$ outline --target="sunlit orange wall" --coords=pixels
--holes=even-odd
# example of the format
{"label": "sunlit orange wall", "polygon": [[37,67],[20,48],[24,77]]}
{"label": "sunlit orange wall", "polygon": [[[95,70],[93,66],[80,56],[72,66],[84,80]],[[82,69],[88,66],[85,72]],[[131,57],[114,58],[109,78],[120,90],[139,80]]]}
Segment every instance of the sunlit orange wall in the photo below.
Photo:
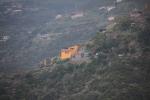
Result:
{"label": "sunlit orange wall", "polygon": [[61,50],[60,55],[60,59],[63,60],[69,59],[73,56],[76,55],[77,52],[79,48],[79,46],[77,45],[70,47],[69,48],[65,50]]}

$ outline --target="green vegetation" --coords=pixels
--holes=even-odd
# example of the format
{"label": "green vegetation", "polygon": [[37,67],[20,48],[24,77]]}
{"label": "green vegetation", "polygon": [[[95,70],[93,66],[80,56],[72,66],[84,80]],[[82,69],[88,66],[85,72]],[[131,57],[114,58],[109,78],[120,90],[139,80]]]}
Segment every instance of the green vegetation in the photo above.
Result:
{"label": "green vegetation", "polygon": [[[150,85],[150,75],[149,73],[150,69],[149,64],[150,66],[150,39],[149,41],[150,36],[149,32],[150,27],[149,20],[150,18],[146,16],[145,21],[141,22],[128,16],[124,17],[118,17],[116,21],[116,25],[111,28],[107,29],[106,32],[98,32],[90,44],[87,45],[87,49],[91,51],[92,62],[88,64],[84,63],[80,65],[75,65],[67,63],[67,62],[34,70],[25,74],[16,74],[9,77],[2,75],[0,77],[0,100],[149,100],[150,88],[149,83]],[[99,55],[94,55],[97,53]]]}

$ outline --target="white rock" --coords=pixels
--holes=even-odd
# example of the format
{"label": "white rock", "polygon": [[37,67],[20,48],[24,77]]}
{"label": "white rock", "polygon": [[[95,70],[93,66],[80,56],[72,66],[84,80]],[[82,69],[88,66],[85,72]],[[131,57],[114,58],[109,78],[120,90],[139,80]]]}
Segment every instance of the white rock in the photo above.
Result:
{"label": "white rock", "polygon": [[114,7],[116,6],[110,6],[106,8],[108,12],[116,8]]}
{"label": "white rock", "polygon": [[1,38],[0,41],[6,42],[10,37],[8,36],[2,36],[2,40]]}
{"label": "white rock", "polygon": [[59,14],[54,18],[57,19],[61,19],[63,16],[60,14]]}
{"label": "white rock", "polygon": [[108,21],[114,21],[115,19],[116,18],[112,16],[108,18]]}
{"label": "white rock", "polygon": [[13,10],[14,13],[21,12],[23,11],[19,9],[17,10]]}
{"label": "white rock", "polygon": [[98,53],[94,54],[97,56],[100,54]]}
{"label": "white rock", "polygon": [[71,19],[74,19],[79,18],[84,16],[84,13],[82,12],[78,13],[77,13],[71,16]]}
{"label": "white rock", "polygon": [[123,57],[123,54],[120,54],[117,56],[122,57]]}
{"label": "white rock", "polygon": [[100,9],[98,10],[107,10],[108,12],[116,8],[115,6],[103,6],[98,8]]}
{"label": "white rock", "polygon": [[104,6],[100,7],[99,6],[99,10],[105,10],[107,8]]}
{"label": "white rock", "polygon": [[63,33],[48,33],[46,34],[39,34],[34,38],[37,40],[55,40],[55,38],[56,38]]}
{"label": "white rock", "polygon": [[124,0],[116,0],[117,3],[119,3],[123,1]]}

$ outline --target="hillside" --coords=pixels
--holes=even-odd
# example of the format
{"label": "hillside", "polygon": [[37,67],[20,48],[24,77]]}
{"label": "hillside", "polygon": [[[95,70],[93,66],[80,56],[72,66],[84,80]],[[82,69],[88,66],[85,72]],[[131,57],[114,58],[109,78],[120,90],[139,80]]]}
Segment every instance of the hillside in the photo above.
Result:
{"label": "hillside", "polygon": [[[112,16],[125,15],[131,11],[135,9],[144,9],[145,4],[149,4],[149,0],[120,0],[123,1],[116,4],[116,0],[58,0],[0,0],[0,68],[0,72],[9,72],[18,70],[31,69],[37,67],[38,63],[42,60],[48,57],[52,57],[58,54],[59,50],[62,48],[75,44],[87,41],[88,40],[95,35],[99,28],[106,26],[108,17]],[[83,16],[74,17],[79,14]],[[2,39],[5,38],[5,41]],[[104,8],[106,9],[99,9]]]}
{"label": "hillside", "polygon": [[149,100],[150,88],[149,83],[150,85],[150,66],[149,68],[150,62],[150,33],[150,18],[149,14],[141,12],[134,12],[129,15],[123,16],[119,16],[106,27],[106,29],[102,29],[97,33],[95,37],[90,40],[86,45],[87,49],[91,52],[90,56],[92,60],[90,64],[84,63],[79,65],[75,65],[65,62],[51,66],[40,68],[29,72],[19,73],[7,75],[1,73],[0,78],[0,100]]}

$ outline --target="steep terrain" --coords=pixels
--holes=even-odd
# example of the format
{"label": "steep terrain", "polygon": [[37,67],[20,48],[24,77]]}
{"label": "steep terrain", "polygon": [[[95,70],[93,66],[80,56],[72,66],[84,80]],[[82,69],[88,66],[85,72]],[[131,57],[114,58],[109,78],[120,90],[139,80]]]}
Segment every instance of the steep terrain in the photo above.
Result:
{"label": "steep terrain", "polygon": [[90,55],[92,62],[88,64],[85,63],[78,65],[69,64],[68,62],[62,62],[61,64],[57,64],[41,68],[28,72],[12,74],[9,75],[1,74],[0,79],[0,100],[149,100],[150,88],[149,83],[150,85],[150,66],[149,68],[150,62],[150,33],[150,18],[149,14],[145,11],[137,11],[135,12],[131,12],[129,15],[116,17],[106,28],[97,32],[96,36],[89,41],[86,45],[88,50],[91,52]]}
{"label": "steep terrain", "polygon": [[[150,0],[123,0],[119,3],[115,3],[116,0],[61,0],[1,0],[0,3],[0,65],[1,71],[10,71],[14,70],[15,71],[19,69],[25,68],[29,68],[33,69],[43,59],[57,55],[60,49],[68,46],[74,44],[84,42],[93,37],[98,30],[103,27],[107,24],[107,18],[111,16],[124,15],[130,11],[135,9],[143,9],[145,4]],[[84,15],[77,18],[73,17],[79,14]],[[101,6],[102,7],[108,8],[100,10]],[[116,8],[106,11],[112,7]],[[5,41],[1,40],[5,37]]]}

